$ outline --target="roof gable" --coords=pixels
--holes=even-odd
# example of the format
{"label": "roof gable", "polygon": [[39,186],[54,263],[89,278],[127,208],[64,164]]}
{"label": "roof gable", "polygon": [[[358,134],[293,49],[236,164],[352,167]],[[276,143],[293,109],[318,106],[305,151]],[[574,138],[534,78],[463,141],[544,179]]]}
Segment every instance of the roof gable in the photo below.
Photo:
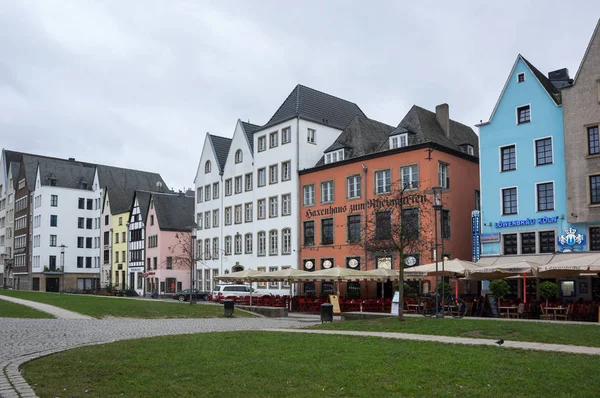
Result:
{"label": "roof gable", "polygon": [[[129,220],[131,223],[131,217],[133,213],[133,210],[137,202],[140,209],[141,220],[145,221],[147,217],[148,213],[150,199],[152,192],[136,190],[133,195],[129,211]],[[118,214],[117,212],[112,214]]]}
{"label": "roof gable", "polygon": [[595,45],[600,45],[600,19],[599,19],[587,47],[579,67],[576,74],[572,85],[575,85],[589,54],[591,49]]}
{"label": "roof gable", "polygon": [[92,190],[93,186],[95,171],[95,167],[79,162],[72,160],[59,160],[51,158],[24,154],[22,159],[25,170],[26,183],[30,190],[34,190],[36,186],[36,177],[39,172],[41,186],[50,186],[53,179],[57,187],[79,189]]}
{"label": "roof gable", "polygon": [[194,196],[190,196],[183,193],[175,194],[164,194],[154,193],[151,197],[157,217],[160,230],[164,230],[191,231],[194,221],[194,209],[195,207]]}
{"label": "roof gable", "polygon": [[231,139],[215,135],[208,134],[209,140],[214,151],[215,156],[217,160],[217,166],[219,167],[219,171],[222,171],[225,165],[229,151],[231,143]]}
{"label": "roof gable", "polygon": [[294,118],[299,118],[343,130],[356,115],[366,117],[360,108],[354,103],[348,101],[313,89],[302,85],[297,85],[267,123],[261,130]]}
{"label": "roof gable", "polygon": [[254,132],[255,132],[260,129],[260,126],[252,124],[248,122],[244,122],[238,119],[239,124],[240,123],[243,130],[245,134],[251,153],[254,153],[254,143],[253,138]]}

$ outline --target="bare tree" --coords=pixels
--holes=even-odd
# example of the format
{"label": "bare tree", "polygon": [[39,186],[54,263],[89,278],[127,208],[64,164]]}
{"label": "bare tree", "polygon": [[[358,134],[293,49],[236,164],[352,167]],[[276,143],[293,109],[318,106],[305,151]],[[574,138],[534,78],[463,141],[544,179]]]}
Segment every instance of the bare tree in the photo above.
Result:
{"label": "bare tree", "polygon": [[195,238],[191,232],[183,231],[178,231],[175,236],[177,242],[172,246],[168,247],[171,254],[173,268],[185,269],[189,269],[190,273],[190,305],[193,304],[193,284],[196,267],[197,262],[202,261],[202,258],[200,250],[195,250]]}
{"label": "bare tree", "polygon": [[362,237],[365,251],[374,259],[380,254],[395,254],[398,259],[399,275],[399,306],[398,319],[403,320],[404,276],[405,257],[410,254],[428,258],[430,251],[433,247],[433,227],[434,209],[426,191],[411,185],[404,186],[400,183],[391,185],[389,192],[367,202],[367,207],[365,225],[365,232]]}

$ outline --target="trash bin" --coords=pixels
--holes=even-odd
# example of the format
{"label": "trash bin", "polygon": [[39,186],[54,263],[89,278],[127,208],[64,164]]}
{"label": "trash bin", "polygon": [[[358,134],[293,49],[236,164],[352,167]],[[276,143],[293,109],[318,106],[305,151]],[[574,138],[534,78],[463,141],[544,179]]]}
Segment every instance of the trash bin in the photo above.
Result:
{"label": "trash bin", "polygon": [[234,310],[234,301],[232,300],[225,300],[223,301],[224,305],[224,315],[227,317],[229,317],[233,316]]}
{"label": "trash bin", "polygon": [[333,305],[328,303],[324,303],[322,304],[321,305],[321,312],[320,310],[322,324],[324,322],[333,322]]}

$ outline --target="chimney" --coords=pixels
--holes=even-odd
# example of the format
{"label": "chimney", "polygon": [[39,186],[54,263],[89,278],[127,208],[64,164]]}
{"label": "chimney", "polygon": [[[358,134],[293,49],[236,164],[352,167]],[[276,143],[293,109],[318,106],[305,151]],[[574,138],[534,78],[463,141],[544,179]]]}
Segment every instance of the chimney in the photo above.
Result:
{"label": "chimney", "polygon": [[442,128],[447,138],[450,138],[450,125],[449,112],[449,108],[448,104],[444,103],[436,106],[436,119],[439,124]]}
{"label": "chimney", "polygon": [[76,159],[71,157],[72,158],[68,158],[68,161],[74,162]]}

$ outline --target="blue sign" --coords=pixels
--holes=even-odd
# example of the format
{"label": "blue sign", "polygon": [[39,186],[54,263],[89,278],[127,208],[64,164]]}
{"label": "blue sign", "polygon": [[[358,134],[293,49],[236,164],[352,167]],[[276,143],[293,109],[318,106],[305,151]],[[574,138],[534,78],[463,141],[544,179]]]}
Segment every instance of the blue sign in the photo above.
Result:
{"label": "blue sign", "polygon": [[586,243],[584,234],[579,234],[576,229],[572,228],[568,228],[563,232],[566,232],[558,237],[558,250],[562,252],[570,252],[575,250],[584,251]]}
{"label": "blue sign", "polygon": [[475,263],[479,260],[481,252],[481,242],[480,238],[481,232],[481,215],[480,211],[472,211],[472,258]]}
{"label": "blue sign", "polygon": [[558,216],[553,216],[551,217],[541,217],[536,219],[534,218],[528,218],[520,220],[506,221],[500,221],[493,224],[497,228],[534,225],[537,223],[540,224],[558,223]]}

